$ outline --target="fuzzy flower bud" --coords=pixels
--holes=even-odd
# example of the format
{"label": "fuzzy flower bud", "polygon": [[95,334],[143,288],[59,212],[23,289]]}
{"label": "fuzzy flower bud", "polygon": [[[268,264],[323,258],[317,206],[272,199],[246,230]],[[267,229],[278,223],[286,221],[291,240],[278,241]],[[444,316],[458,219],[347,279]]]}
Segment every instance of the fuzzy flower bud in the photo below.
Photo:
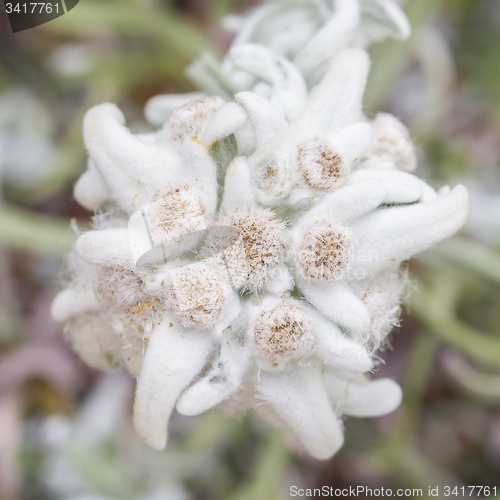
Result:
{"label": "fuzzy flower bud", "polygon": [[313,339],[312,330],[312,322],[304,310],[292,303],[284,303],[277,306],[270,311],[263,312],[254,328],[255,342],[258,352],[264,357],[273,363],[277,364],[285,360],[296,360],[304,356],[310,351]]}

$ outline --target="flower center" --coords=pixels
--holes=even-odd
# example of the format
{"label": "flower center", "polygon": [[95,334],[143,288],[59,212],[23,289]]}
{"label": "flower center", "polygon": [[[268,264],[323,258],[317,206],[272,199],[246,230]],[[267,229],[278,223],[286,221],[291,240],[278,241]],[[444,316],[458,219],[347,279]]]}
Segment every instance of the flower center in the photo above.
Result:
{"label": "flower center", "polygon": [[181,187],[169,190],[163,197],[148,205],[143,208],[143,216],[146,220],[152,241],[156,245],[163,243],[205,228],[204,211],[197,193],[195,189],[190,188],[186,185]]}
{"label": "flower center", "polygon": [[264,312],[260,317],[254,330],[256,346],[260,354],[274,363],[278,363],[288,359],[298,359],[308,353],[310,350],[313,339],[311,324],[311,320],[304,310],[292,304],[282,304],[269,311]]}
{"label": "flower center", "polygon": [[404,125],[393,115],[386,113],[379,113],[373,122],[372,131],[373,129],[372,145],[373,151],[377,156],[390,158],[398,169],[408,172],[412,172],[416,167],[416,155],[414,146],[408,131]]}
{"label": "flower center", "polygon": [[214,326],[219,318],[225,299],[224,289],[222,288],[221,283],[215,271],[202,265],[195,265],[197,264],[179,268],[171,272],[172,283],[168,298],[172,309],[177,313],[184,327],[192,327],[196,326],[205,328]]}
{"label": "flower center", "polygon": [[225,102],[221,97],[214,96],[203,99],[194,100],[176,109],[171,115],[169,121],[173,135],[195,135],[199,134],[208,120]]}
{"label": "flower center", "polygon": [[[233,226],[239,230],[239,238],[233,245],[224,250],[224,257],[228,267],[232,283],[235,288],[247,290],[254,292],[260,290],[272,276],[275,268],[284,261],[285,225],[277,219],[273,212],[267,209],[257,208],[240,207],[231,213],[221,216],[216,225],[221,226]],[[218,242],[210,242],[209,250],[217,253],[223,249],[218,247]]]}
{"label": "flower center", "polygon": [[316,189],[327,190],[336,189],[345,184],[349,172],[349,168],[340,155],[333,150],[325,139],[316,138],[311,141],[306,141],[300,144],[298,149],[299,153],[299,167],[308,185]]}
{"label": "flower center", "polygon": [[339,223],[323,222],[315,223],[305,236],[301,247],[298,254],[298,260],[299,266],[305,277],[317,281],[327,282],[332,280],[341,278],[349,266],[352,254],[352,239],[350,230]]}

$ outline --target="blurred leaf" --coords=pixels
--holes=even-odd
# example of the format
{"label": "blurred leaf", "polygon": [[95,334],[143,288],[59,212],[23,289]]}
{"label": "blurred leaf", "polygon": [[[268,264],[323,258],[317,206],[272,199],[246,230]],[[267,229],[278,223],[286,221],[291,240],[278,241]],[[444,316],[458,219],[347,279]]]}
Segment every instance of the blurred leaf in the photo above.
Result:
{"label": "blurred leaf", "polygon": [[369,113],[373,113],[379,110],[389,95],[396,81],[408,62],[408,55],[412,41],[418,31],[419,27],[440,10],[443,0],[410,0],[404,7],[412,28],[412,34],[409,39],[404,42],[389,40],[376,46],[370,50],[372,57],[372,66],[365,94],[365,106]]}
{"label": "blurred leaf", "polygon": [[461,386],[471,393],[487,399],[500,401],[500,375],[487,374],[479,371],[474,368],[458,355],[450,355],[445,358],[445,366],[449,372],[457,382]]}
{"label": "blurred leaf", "polygon": [[485,245],[465,238],[456,237],[451,240],[446,241],[442,243],[436,248],[435,252],[441,256],[451,260],[460,265],[464,265],[483,277],[500,286],[500,254]]}
{"label": "blurred leaf", "polygon": [[62,217],[56,217],[39,214],[28,210],[10,206],[4,204],[0,206],[0,244],[35,253],[48,255],[61,256],[65,255],[71,248],[76,237],[70,227],[70,220]]}
{"label": "blurred leaf", "polygon": [[131,500],[135,498],[131,486],[130,476],[122,465],[106,456],[95,451],[85,450],[76,447],[72,447],[68,452],[69,457],[87,481],[100,493],[111,496],[115,499]]}
{"label": "blurred leaf", "polygon": [[287,449],[283,441],[283,434],[274,428],[270,433],[268,440],[262,447],[256,461],[256,469],[252,478],[241,485],[237,492],[229,496],[229,500],[278,500],[280,482],[285,472],[289,457]]}
{"label": "blurred leaf", "polygon": [[430,331],[446,342],[481,362],[493,366],[500,366],[500,337],[495,337],[488,335],[456,318],[454,310],[460,291],[457,281],[453,279],[446,273],[441,273],[433,276],[431,287],[423,289],[420,293],[413,294],[411,302],[413,310],[428,327]]}
{"label": "blurred leaf", "polygon": [[143,7],[120,3],[99,2],[87,0],[82,2],[70,13],[55,20],[50,23],[50,30],[61,34],[74,36],[75,35],[93,36],[108,35],[115,33],[130,36],[144,36],[162,44],[169,52],[169,57],[189,62],[195,58],[204,49],[217,50],[210,41],[194,23],[173,10],[153,10]]}

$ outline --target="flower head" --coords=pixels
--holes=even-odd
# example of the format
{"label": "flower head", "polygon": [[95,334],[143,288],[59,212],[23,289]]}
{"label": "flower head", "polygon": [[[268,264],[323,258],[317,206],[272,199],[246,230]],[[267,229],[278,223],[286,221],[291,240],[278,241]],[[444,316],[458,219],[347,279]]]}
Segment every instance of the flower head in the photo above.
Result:
{"label": "flower head", "polygon": [[[54,300],[53,316],[68,323],[68,333],[79,353],[94,366],[125,364],[138,378],[134,408],[135,429],[156,450],[166,446],[168,420],[175,406],[180,413],[194,416],[226,401],[249,406],[291,429],[312,456],[328,459],[343,443],[341,415],[376,416],[396,409],[402,394],[396,383],[387,379],[370,382],[365,374],[374,367],[373,357],[393,326],[397,325],[404,280],[399,272],[401,263],[458,231],[468,215],[468,194],[462,186],[437,192],[411,173],[417,160],[407,130],[395,117],[383,114],[370,121],[363,113],[362,100],[370,65],[368,54],[362,49],[345,47],[388,35],[405,36],[407,24],[399,9],[387,0],[338,0],[334,10],[325,2],[271,3],[252,13],[243,24],[221,72],[248,85],[232,98],[190,96],[156,101],[147,111],[158,119],[174,100],[180,108],[166,112],[163,127],[155,134],[134,135],[125,127],[123,115],[111,103],[92,108],[85,117],[84,136],[90,159],[89,168],[76,185],[75,196],[85,207],[102,210],[94,220],[94,229],[79,236],[71,284]],[[290,22],[307,11],[302,49],[284,32],[271,32],[283,13]]]}

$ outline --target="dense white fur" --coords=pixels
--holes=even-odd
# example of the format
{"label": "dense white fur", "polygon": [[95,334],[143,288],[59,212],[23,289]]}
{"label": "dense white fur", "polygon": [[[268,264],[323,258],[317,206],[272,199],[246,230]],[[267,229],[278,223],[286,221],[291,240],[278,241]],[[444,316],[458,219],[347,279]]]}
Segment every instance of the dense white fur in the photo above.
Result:
{"label": "dense white fur", "polygon": [[314,35],[296,57],[294,62],[308,78],[316,70],[321,67],[334,56],[337,51],[351,42],[354,36],[354,32],[359,22],[360,16],[360,8],[358,3],[350,0],[337,0],[335,3],[336,15],[331,17],[329,21],[321,28]]}
{"label": "dense white fur", "polygon": [[183,179],[183,168],[182,159],[175,153],[164,148],[146,143],[131,134],[125,126],[125,119],[121,112],[115,105],[107,103],[96,106],[87,112],[84,121],[84,141],[90,156],[99,171],[114,199],[126,213],[131,214],[141,206],[152,201],[158,188],[170,184],[180,184]]}
{"label": "dense white fur", "polygon": [[359,298],[354,294],[350,288],[341,282],[334,281],[327,284],[313,283],[304,279],[297,278],[297,283],[299,288],[309,302],[315,307],[326,317],[346,331],[356,336],[364,333],[368,330],[370,323],[370,317],[367,308]]}
{"label": "dense white fur", "polygon": [[80,258],[90,263],[114,267],[115,266],[129,267],[133,265],[133,258],[128,229],[124,228],[118,228],[114,229],[105,229],[87,232],[81,235],[78,239],[75,247],[76,251]]}
{"label": "dense white fur", "polygon": [[298,122],[298,126],[310,134],[319,134],[323,135],[344,127],[351,123],[360,121],[362,117],[362,99],[370,66],[370,61],[366,52],[358,49],[348,49],[344,48],[339,51],[329,64],[326,74],[316,86],[311,90],[305,112]]}
{"label": "dense white fur", "polygon": [[207,95],[202,92],[191,92],[193,93],[179,94],[174,94],[158,95],[149,99],[145,106],[144,113],[147,120],[154,125],[160,126],[166,123],[175,109],[194,100],[201,99]]}
{"label": "dense white fur", "polygon": [[326,459],[332,456],[343,444],[343,434],[341,424],[331,407],[319,372],[313,368],[303,367],[299,367],[284,374],[262,372],[257,390],[260,398],[274,410],[312,456],[319,459]]}
{"label": "dense white fur", "polygon": [[247,122],[248,116],[244,108],[240,104],[233,102],[229,102],[219,108],[210,119],[199,137],[202,143],[208,145],[222,138],[234,133],[243,127],[243,125]]}
{"label": "dense white fur", "polygon": [[269,49],[257,44],[241,44],[233,47],[229,52],[229,56],[237,67],[271,84],[272,89],[269,101],[280,109],[288,121],[292,122],[302,114],[307,98],[307,88],[301,73],[296,67],[285,58],[278,55]]}
{"label": "dense white fur", "polygon": [[211,369],[206,375],[183,392],[177,403],[176,408],[181,414],[188,415],[197,415],[206,411],[219,404],[230,397],[240,389],[244,377],[250,365],[250,359],[248,350],[243,347],[236,339],[232,339],[229,332],[222,337],[219,356],[215,360]]}
{"label": "dense white fur", "polygon": [[[358,243],[355,255],[355,265],[366,271],[375,272],[391,263],[403,261],[425,250],[457,232],[467,220],[469,212],[469,197],[465,187],[458,185],[447,194],[443,194],[430,202],[398,207],[374,212],[352,225]],[[372,250],[377,254],[375,259],[366,260],[364,256]]]}
{"label": "dense white fur", "polygon": [[[296,435],[311,455],[325,460],[337,451],[343,442],[341,415],[376,416],[395,410],[401,399],[401,388],[388,378],[370,382],[364,374],[373,367],[372,356],[397,321],[406,278],[398,273],[400,262],[458,231],[468,215],[468,196],[463,186],[436,191],[409,173],[416,165],[415,149],[406,128],[393,115],[381,114],[371,121],[363,113],[363,96],[370,65],[368,53],[358,48],[383,37],[406,38],[410,28],[399,7],[388,0],[347,0],[295,2],[279,0],[258,8],[241,22],[230,53],[221,64],[206,55],[188,70],[190,76],[216,95],[159,96],[149,102],[145,113],[152,122],[164,125],[157,133],[133,134],[126,128],[123,114],[112,103],[93,107],[84,119],[84,140],[90,157],[88,169],[75,188],[75,197],[87,209],[97,211],[94,230],[81,235],[75,246],[77,256],[69,286],[54,299],[53,317],[66,322],[67,335],[84,360],[92,366],[108,370],[122,365],[138,378],[133,419],[138,433],[152,448],[161,449],[166,445],[168,420],[174,407],[188,416],[201,413],[237,395],[243,387],[250,392],[238,403],[248,406],[254,387],[263,406]],[[241,236],[213,254],[206,239],[212,224],[238,227]],[[147,252],[159,269],[135,268],[136,261]]]}
{"label": "dense white fur", "polygon": [[344,373],[340,373],[332,370],[326,370],[323,376],[328,394],[336,409],[343,414],[358,417],[372,417],[381,416],[390,413],[399,407],[402,399],[402,392],[401,388],[395,381],[385,378],[371,381],[364,377],[350,377]]}
{"label": "dense white fur", "polygon": [[100,309],[100,304],[93,289],[89,288],[67,288],[59,293],[54,299],[51,310],[52,317],[58,322],[62,322],[66,321],[72,317],[88,312],[96,311]]}
{"label": "dense white fur", "polygon": [[193,333],[185,331],[174,318],[165,318],[164,322],[153,330],[147,346],[143,365],[137,383],[134,406],[134,424],[138,433],[144,441],[154,449],[161,450],[166,446],[167,438],[167,426],[170,415],[182,391],[188,386],[191,381],[203,368],[214,344],[209,335],[204,335],[197,332]]}
{"label": "dense white fur", "polygon": [[309,314],[313,320],[313,329],[316,342],[316,347],[315,354],[320,357],[325,364],[332,366],[344,371],[363,373],[369,371],[372,367],[372,363],[371,356],[363,345],[353,340],[347,335],[343,333],[337,326],[333,324],[312,308],[308,308]]}
{"label": "dense white fur", "polygon": [[89,211],[94,212],[101,208],[104,204],[112,199],[111,194],[101,175],[91,160],[88,163],[88,168],[77,181],[74,188],[74,197],[78,203]]}
{"label": "dense white fur", "polygon": [[378,181],[384,186],[386,193],[382,203],[386,204],[409,204],[419,201],[423,193],[423,182],[418,178],[410,174],[398,170],[386,169],[359,169],[351,174],[351,182],[361,182],[369,179]]}

